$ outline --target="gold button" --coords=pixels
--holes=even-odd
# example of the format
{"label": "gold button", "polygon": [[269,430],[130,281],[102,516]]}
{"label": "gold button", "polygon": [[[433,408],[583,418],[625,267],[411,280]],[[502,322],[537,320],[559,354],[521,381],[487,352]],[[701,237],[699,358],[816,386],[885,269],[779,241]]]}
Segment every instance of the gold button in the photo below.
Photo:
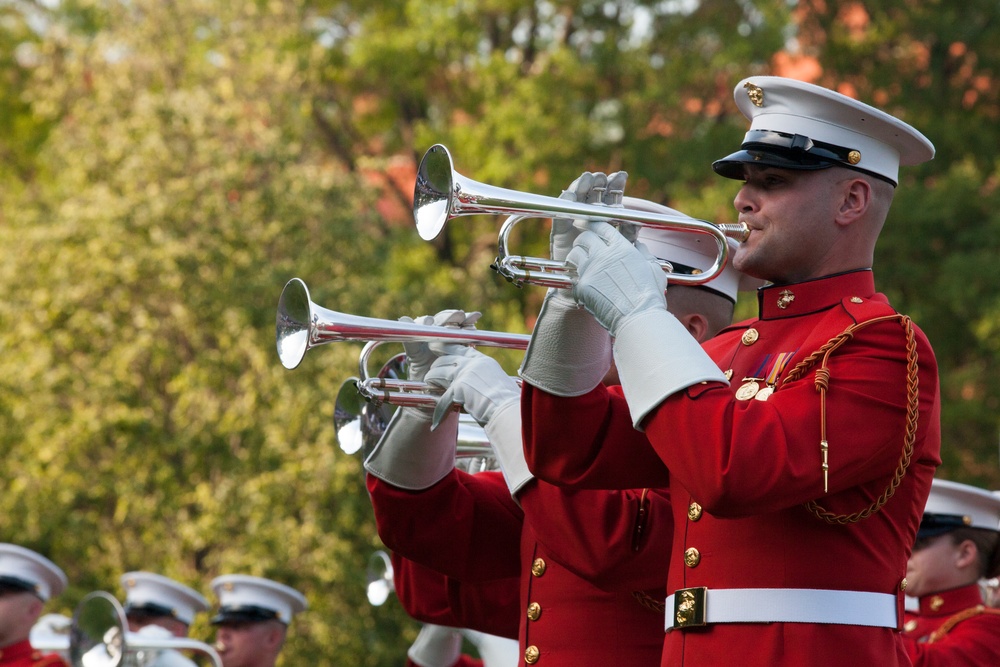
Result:
{"label": "gold button", "polygon": [[540,617],[542,610],[541,606],[536,602],[531,602],[527,608],[527,618],[532,621],[536,621]]}
{"label": "gold button", "polygon": [[697,521],[701,518],[702,514],[702,508],[699,504],[695,502],[691,502],[688,509],[688,518],[692,521]]}
{"label": "gold button", "polygon": [[699,564],[701,557],[700,552],[695,548],[692,547],[685,550],[684,556],[685,564],[689,567],[693,568]]}
{"label": "gold button", "polygon": [[754,344],[759,338],[759,334],[757,330],[753,328],[750,328],[743,334],[742,339],[742,343],[747,346]]}
{"label": "gold button", "polygon": [[536,558],[533,562],[531,569],[532,573],[535,577],[539,577],[543,575],[545,571],[547,566],[545,562],[542,558]]}
{"label": "gold button", "polygon": [[524,654],[524,659],[527,664],[533,664],[537,662],[540,656],[539,650],[536,646],[532,645],[527,647]]}
{"label": "gold button", "polygon": [[918,623],[915,619],[911,619],[905,623],[903,628],[905,632],[913,632],[917,627]]}
{"label": "gold button", "polygon": [[851,150],[848,154],[848,160],[849,164],[854,165],[858,164],[861,160],[861,153],[856,150]]}
{"label": "gold button", "polygon": [[901,580],[900,585],[900,591],[905,591],[908,585],[908,581],[905,577]]}
{"label": "gold button", "polygon": [[931,600],[929,604],[932,611],[937,611],[943,606],[944,602],[943,598],[939,596],[935,595]]}

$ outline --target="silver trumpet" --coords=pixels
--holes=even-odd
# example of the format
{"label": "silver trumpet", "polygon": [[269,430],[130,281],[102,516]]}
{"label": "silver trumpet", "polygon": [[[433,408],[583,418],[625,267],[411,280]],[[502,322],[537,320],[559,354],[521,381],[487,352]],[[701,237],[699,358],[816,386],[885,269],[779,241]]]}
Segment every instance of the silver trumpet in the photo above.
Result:
{"label": "silver trumpet", "polygon": [[[361,381],[356,377],[350,377],[342,384],[335,402],[334,421],[341,450],[350,456],[360,452],[364,460],[384,433],[392,414],[390,404],[364,400],[358,388]],[[493,452],[483,428],[468,413],[460,413],[457,437],[456,458],[466,462],[469,467],[486,469],[492,465]],[[399,354],[390,359],[379,372],[379,377],[401,376],[406,354]]]}
{"label": "silver trumpet", "polygon": [[193,639],[179,637],[159,638],[147,637],[128,631],[124,611],[118,601],[107,592],[98,591],[87,594],[76,608],[67,635],[55,636],[32,645],[34,649],[42,651],[68,651],[70,666],[75,667],[119,667],[124,664],[144,664],[151,656],[150,651],[169,650],[188,650],[207,655],[215,667],[221,667],[221,658],[213,646]]}
{"label": "silver trumpet", "polygon": [[[278,356],[285,368],[293,369],[297,367],[308,350],[322,344],[338,341],[363,341],[373,343],[437,342],[489,346],[508,349],[526,350],[530,335],[424,325],[351,315],[320,307],[311,301],[308,289],[302,280],[293,277],[285,286],[279,298],[276,320],[276,341]],[[433,405],[436,399],[427,385],[400,379],[370,377],[366,371],[367,357],[363,356],[361,362],[363,378],[358,390],[367,397],[400,405]]]}
{"label": "silver trumpet", "polygon": [[718,249],[718,255],[713,265],[701,273],[694,275],[673,273],[668,262],[660,262],[671,284],[699,285],[710,281],[723,271],[729,256],[728,237],[742,242],[749,236],[749,230],[745,223],[719,225],[681,215],[670,215],[642,210],[581,203],[492,186],[468,179],[455,171],[450,153],[445,146],[438,144],[431,147],[424,155],[419,166],[415,185],[413,210],[418,232],[423,240],[432,240],[438,236],[447,222],[457,217],[475,215],[505,215],[514,217],[507,220],[500,232],[497,260],[493,268],[513,282],[561,288],[573,287],[574,279],[571,270],[564,262],[510,254],[508,240],[512,227],[524,217],[546,218],[561,217],[633,224],[708,235],[714,238]]}

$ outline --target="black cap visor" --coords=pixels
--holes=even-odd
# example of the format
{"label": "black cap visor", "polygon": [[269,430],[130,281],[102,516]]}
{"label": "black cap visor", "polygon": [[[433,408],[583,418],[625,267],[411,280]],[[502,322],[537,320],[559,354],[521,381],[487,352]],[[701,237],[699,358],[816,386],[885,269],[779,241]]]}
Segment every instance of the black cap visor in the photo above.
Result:
{"label": "black cap visor", "polygon": [[742,164],[755,164],[787,169],[802,170],[817,170],[837,165],[849,168],[855,168],[851,162],[852,154],[860,155],[852,149],[814,140],[803,135],[764,130],[751,130],[746,133],[740,150],[713,163],[713,169],[719,174],[727,178],[742,180],[744,176]]}
{"label": "black cap visor", "polygon": [[146,602],[139,604],[134,604],[130,603],[126,605],[124,610],[127,618],[136,619],[161,618],[164,617],[177,618],[175,610],[169,607],[151,602]]}
{"label": "black cap visor", "polygon": [[917,539],[928,538],[944,534],[960,528],[964,528],[969,526],[968,518],[962,515],[930,513],[925,512],[922,517],[917,534]]}
{"label": "black cap visor", "polygon": [[13,576],[0,576],[0,595],[7,593],[29,592],[38,596],[38,589],[32,582]]}
{"label": "black cap visor", "polygon": [[240,624],[245,623],[260,622],[270,620],[280,620],[277,611],[261,607],[249,605],[242,606],[231,606],[221,608],[216,616],[211,619],[211,624],[215,625]]}

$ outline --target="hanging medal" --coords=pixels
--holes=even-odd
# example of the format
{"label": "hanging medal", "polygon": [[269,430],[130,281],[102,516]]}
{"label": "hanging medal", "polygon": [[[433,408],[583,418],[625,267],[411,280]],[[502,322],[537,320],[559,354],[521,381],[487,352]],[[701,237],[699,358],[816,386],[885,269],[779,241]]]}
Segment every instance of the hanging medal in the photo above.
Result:
{"label": "hanging medal", "polygon": [[754,394],[754,400],[767,401],[771,394],[775,391],[778,380],[785,367],[794,355],[794,351],[781,353],[776,356],[773,364],[765,379],[766,386],[762,388]]}
{"label": "hanging medal", "polygon": [[743,383],[737,390],[735,395],[738,400],[743,401],[752,399],[758,392],[760,388],[758,381],[763,381],[764,378],[754,377],[743,377]]}

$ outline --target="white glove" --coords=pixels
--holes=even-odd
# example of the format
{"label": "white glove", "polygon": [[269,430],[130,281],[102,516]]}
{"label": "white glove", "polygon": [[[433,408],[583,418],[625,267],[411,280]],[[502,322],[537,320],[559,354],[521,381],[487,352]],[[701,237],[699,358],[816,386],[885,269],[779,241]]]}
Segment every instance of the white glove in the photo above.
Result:
{"label": "white glove", "polygon": [[[441,344],[424,342],[407,342],[402,344],[408,360],[408,379],[415,381],[423,381],[424,376],[433,362],[441,352]],[[475,329],[475,323],[481,317],[481,313],[477,311],[469,313],[456,309],[442,310],[434,316],[423,315],[415,319],[407,317],[400,317],[399,321],[431,326],[441,326],[462,329]],[[446,343],[443,345],[455,345]]]}
{"label": "white glove", "polygon": [[586,223],[590,230],[581,234],[566,261],[578,269],[578,281],[573,290],[574,295],[614,336],[614,357],[620,380],[635,428],[639,429],[646,416],[667,397],[689,386],[705,381],[728,382],[722,372],[680,322],[667,311],[665,293],[666,275],[655,259],[642,244],[630,245],[609,223]]}
{"label": "white glove", "polygon": [[464,348],[462,354],[452,354],[439,357],[425,376],[425,382],[445,389],[435,408],[432,428],[437,428],[438,424],[451,412],[454,405],[460,406],[481,425],[485,426],[491,419],[495,410],[508,401],[519,402],[520,390],[515,380],[506,373],[497,361],[471,348]]}
{"label": "white glove", "polygon": [[577,272],[577,280],[572,290],[573,297],[582,305],[615,337],[619,328],[629,317],[648,309],[666,310],[666,275],[655,259],[642,243],[633,245],[607,222],[587,222],[583,225],[588,229],[579,235],[566,261]]}
{"label": "white glove", "polygon": [[[579,308],[568,289],[551,288],[547,293],[520,370],[521,377],[533,385],[553,394],[563,396],[577,396],[589,391],[599,384],[610,368],[611,358],[610,337],[589,314]],[[584,172],[559,198],[620,208],[628,173],[620,171],[610,174]],[[550,236],[550,258],[564,262],[581,230],[570,218],[555,218]]]}
{"label": "white glove", "polygon": [[435,424],[451,411],[452,405],[461,405],[484,429],[512,496],[516,494],[532,477],[524,457],[521,433],[520,400],[520,388],[495,360],[468,347],[463,355],[442,356],[434,364],[425,379],[428,383],[445,388],[435,411]]}
{"label": "white glove", "polygon": [[[627,172],[620,171],[607,175],[601,172],[585,172],[571,183],[569,187],[560,194],[559,199],[589,204],[621,207]],[[574,225],[574,220],[569,218],[553,218],[550,236],[550,259],[558,261],[564,261],[580,231]]]}
{"label": "white glove", "polygon": [[458,660],[461,655],[462,635],[457,629],[425,623],[414,642],[407,651],[408,658],[421,667],[452,667]]}
{"label": "white glove", "polygon": [[525,459],[522,438],[520,400],[505,402],[494,410],[491,419],[484,425],[484,429],[511,495],[517,502],[517,494],[525,484],[533,479]]}
{"label": "white glove", "polygon": [[[396,410],[385,431],[364,462],[365,469],[372,475],[397,487],[412,490],[426,489],[444,478],[454,466],[458,429],[458,414],[450,414],[441,428],[431,429],[432,410],[428,408],[401,407]],[[408,378],[414,381],[422,381],[432,363],[442,351],[463,350],[465,346],[448,343],[404,342],[408,360]],[[451,309],[440,312],[434,316],[422,316],[415,319],[418,324],[471,329],[482,314]],[[402,317],[400,321],[415,322],[407,317]]]}
{"label": "white glove", "polygon": [[424,410],[401,408],[396,410],[385,431],[365,461],[364,466],[368,473],[396,487],[416,491],[426,489],[440,481],[454,468],[458,433],[458,414],[454,414],[445,419],[435,430],[431,430],[431,412]]}

